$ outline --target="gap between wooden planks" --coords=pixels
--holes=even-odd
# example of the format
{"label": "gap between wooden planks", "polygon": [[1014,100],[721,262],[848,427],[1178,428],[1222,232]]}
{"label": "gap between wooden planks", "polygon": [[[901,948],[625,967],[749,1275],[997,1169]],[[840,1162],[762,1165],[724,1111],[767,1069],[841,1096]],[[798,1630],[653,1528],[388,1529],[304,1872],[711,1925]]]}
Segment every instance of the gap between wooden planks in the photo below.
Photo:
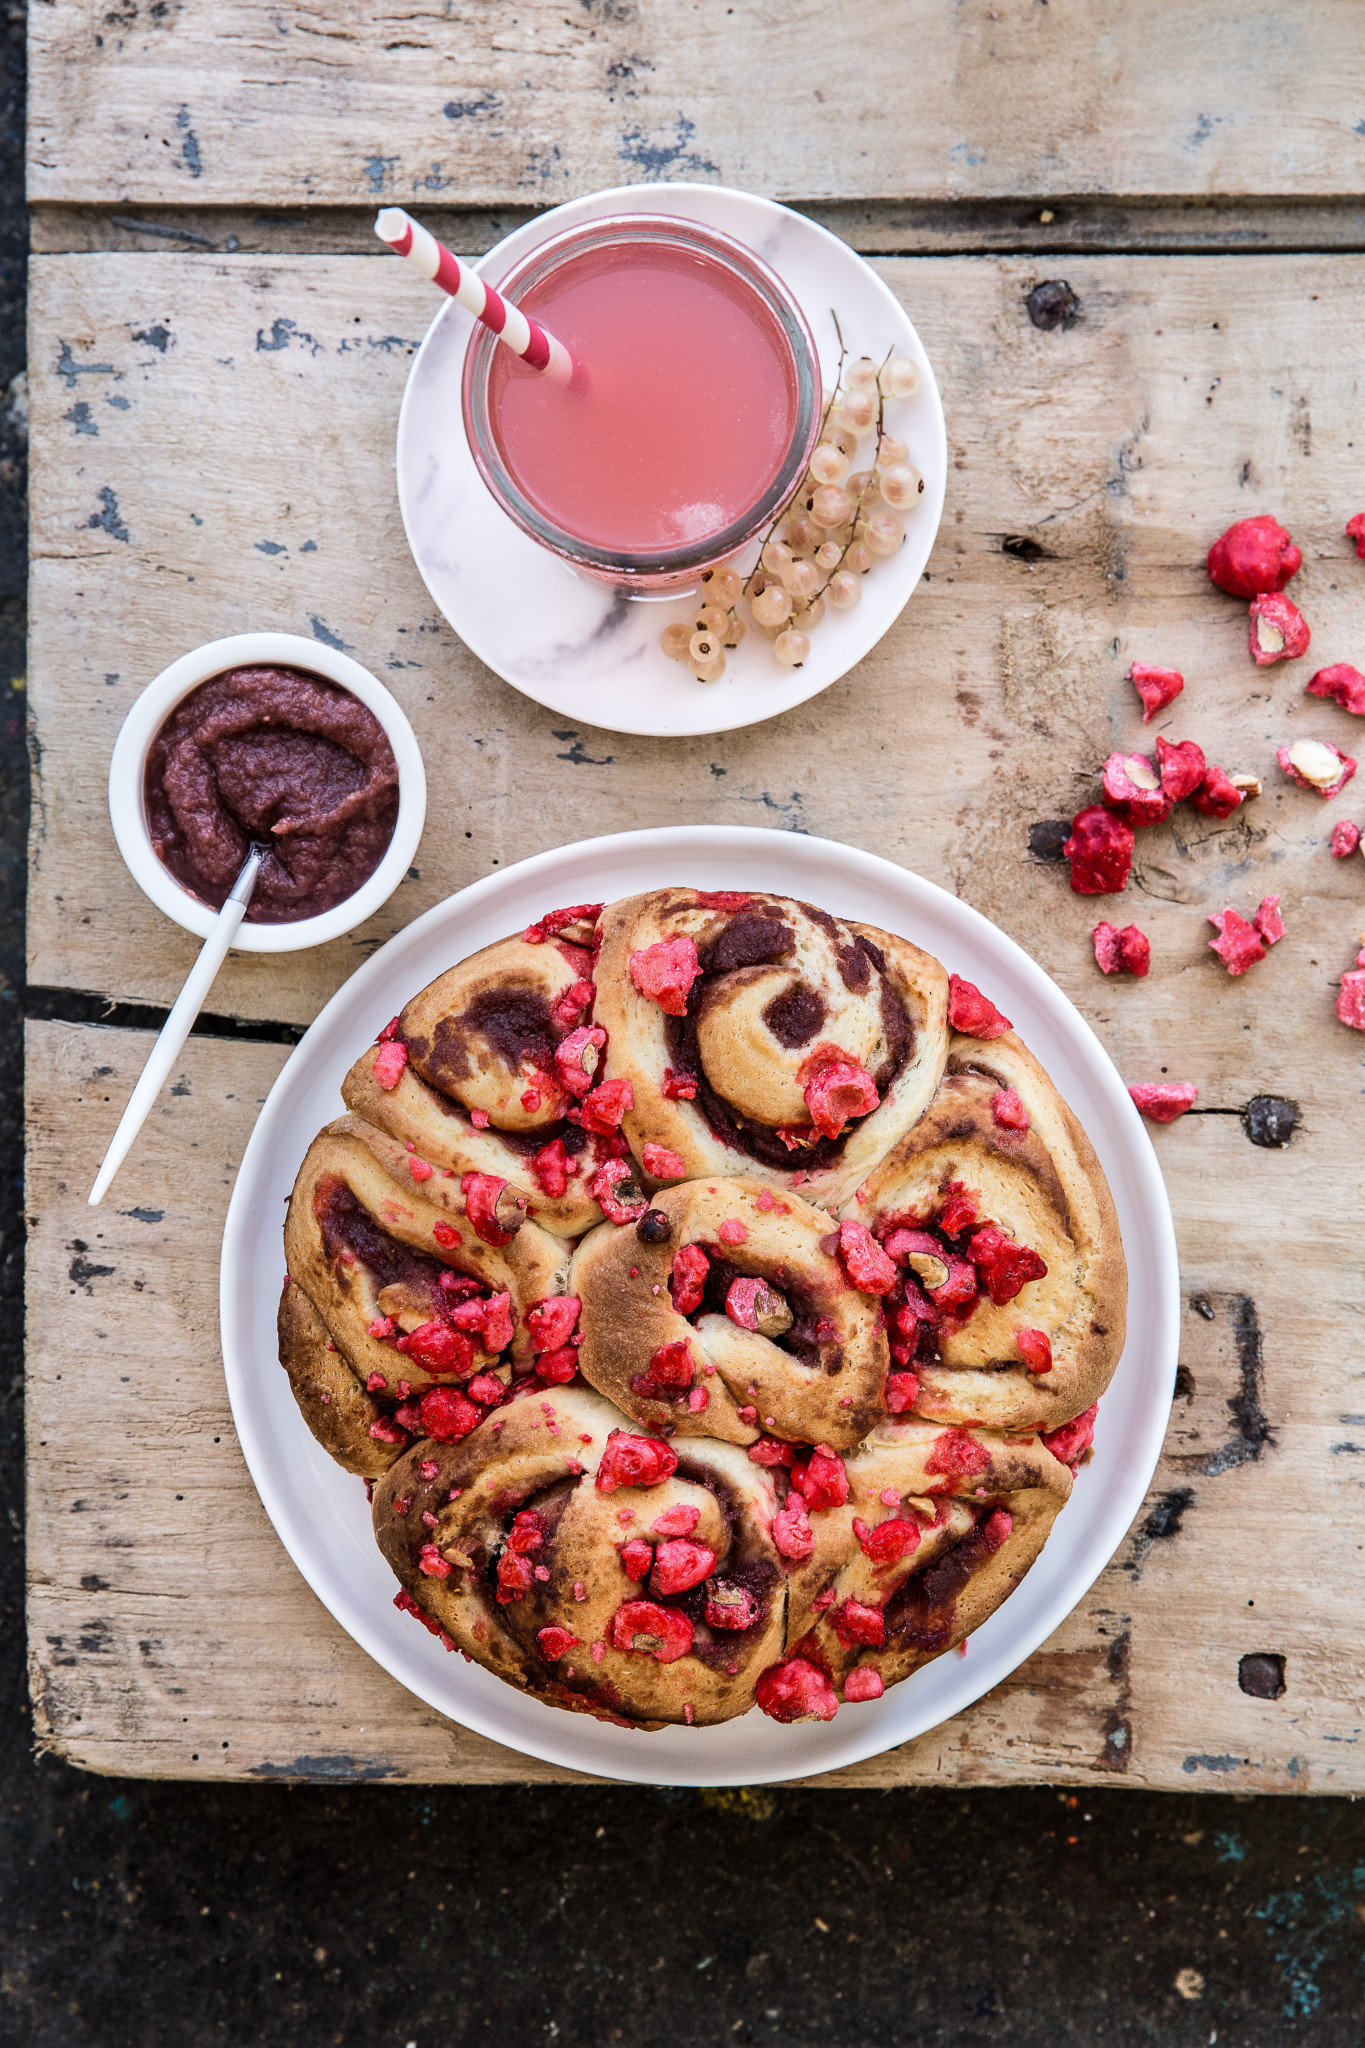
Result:
{"label": "gap between wooden planks", "polygon": [[[449,1724],[390,1680],[332,1621],[290,1564],[259,1503],[233,1435],[217,1343],[217,1253],[231,1182],[256,1114],[285,1057],[282,1048],[195,1039],[107,1205],[93,1218],[83,1195],[151,1042],[143,1033],[48,1023],[29,1026],[28,1535],[31,1679],[40,1745],[89,1770],[157,1777],[453,1780],[572,1779]],[[1065,1782],[1250,1791],[1363,1791],[1357,1587],[1365,1498],[1343,1431],[1342,1402],[1365,1405],[1339,1289],[1352,1251],[1353,1166],[1326,1119],[1249,1175],[1246,1143],[1234,1118],[1208,1117],[1158,1134],[1180,1231],[1187,1297],[1181,1388],[1153,1495],[1119,1554],[1057,1634],[1002,1685],[937,1732],[816,1784]],[[1287,1690],[1277,1702],[1249,1697],[1237,1684],[1241,1657],[1283,1656]]]}
{"label": "gap between wooden planks", "polygon": [[1099,194],[1300,196],[1351,191],[1358,180],[1365,57],[1355,10],[1323,0],[1151,0],[1137,8],[1093,0],[885,1],[877,7],[739,0],[723,9],[665,0],[642,7],[599,0],[568,11],[559,0],[522,0],[512,16],[497,0],[477,0],[454,14],[439,0],[362,7],[219,0],[212,9],[108,10],[87,0],[51,0],[32,11],[28,132],[30,197],[42,201],[309,206],[455,198],[472,205],[549,204],[598,187],[656,179],[700,179],[816,202]]}
{"label": "gap between wooden planks", "polygon": [[[1310,252],[1359,253],[1365,249],[1365,205],[1358,195],[1323,194],[1305,198],[1261,198],[1247,194],[1161,199],[1069,194],[1012,199],[874,200],[810,202],[791,197],[786,203],[868,255],[1019,254],[1056,260],[1079,254],[1228,254]],[[310,206],[304,214],[280,208],[151,203],[121,206],[43,202],[29,207],[33,253],[117,252],[243,254],[384,254],[374,235],[375,206]],[[490,211],[417,196],[412,201],[425,224],[453,250],[477,256],[545,209],[509,206]]]}

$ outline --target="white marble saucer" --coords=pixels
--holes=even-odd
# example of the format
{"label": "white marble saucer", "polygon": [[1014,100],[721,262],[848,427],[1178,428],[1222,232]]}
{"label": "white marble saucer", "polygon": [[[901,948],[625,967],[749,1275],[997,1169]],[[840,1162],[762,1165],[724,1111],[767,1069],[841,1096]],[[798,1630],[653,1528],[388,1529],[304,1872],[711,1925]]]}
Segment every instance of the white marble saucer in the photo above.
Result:
{"label": "white marble saucer", "polygon": [[914,399],[888,404],[887,429],[905,439],[926,486],[899,555],[876,565],[864,581],[862,602],[848,614],[828,613],[812,635],[812,657],[799,669],[783,669],[757,631],[731,654],[721,682],[703,685],[660,651],[662,629],[694,608],[685,600],[630,600],[579,574],[525,536],[491,499],[470,457],[460,417],[460,378],[472,321],[452,300],[442,304],[413,363],[400,414],[396,460],[400,507],[413,558],[438,609],[474,653],[517,690],[569,719],[620,732],[667,736],[715,733],[756,723],[802,703],[841,677],[884,635],[909,599],[925,567],[941,518],[946,476],[946,439],[941,401],[926,352],[903,309],[866,262],[828,232],[778,204],[723,187],[678,182],[620,187],[560,206],[507,236],[478,266],[496,284],[532,247],[576,223],[631,209],[687,216],[717,228],[754,249],[783,279],[806,312],[828,380],[839,355],[830,309],[836,310],[851,352],[880,358],[891,348],[916,360],[922,379]]}

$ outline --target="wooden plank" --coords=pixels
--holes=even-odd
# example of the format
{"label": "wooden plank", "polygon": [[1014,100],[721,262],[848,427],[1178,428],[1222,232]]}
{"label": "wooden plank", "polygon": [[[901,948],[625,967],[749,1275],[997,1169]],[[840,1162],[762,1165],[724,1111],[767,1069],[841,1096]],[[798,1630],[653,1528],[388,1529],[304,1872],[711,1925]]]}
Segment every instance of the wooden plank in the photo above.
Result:
{"label": "wooden plank", "polygon": [[[216,1258],[229,1187],[256,1112],[285,1055],[277,1048],[196,1038],[142,1140],[137,1205],[110,1203],[92,1220],[83,1194],[151,1041],[144,1033],[43,1023],[29,1027],[29,1630],[39,1741],[90,1770],[158,1777],[485,1780],[569,1777],[459,1730],[392,1683],[336,1626],[294,1571],[257,1501],[233,1434],[216,1342]],[[1349,1344],[1362,1304],[1341,1298],[1350,1260],[1360,1113],[1344,1139],[1337,1101],[1311,1113],[1286,1153],[1251,1153],[1233,1117],[1192,1117],[1158,1136],[1175,1203],[1188,1289],[1182,1391],[1151,1498],[1124,1548],[1062,1630],[1004,1684],[939,1732],[819,1783],[1106,1783],[1189,1789],[1363,1791],[1355,1588],[1365,1509],[1360,1475],[1342,1440],[1359,1435],[1362,1373]],[[1259,1652],[1285,1657],[1286,1693],[1275,1702],[1239,1690],[1239,1658]]]}
{"label": "wooden plank", "polygon": [[724,10],[665,0],[643,7],[617,0],[523,0],[513,15],[496,0],[329,6],[222,0],[213,8],[109,8],[92,0],[46,0],[31,11],[29,185],[35,201],[303,205],[447,199],[477,206],[555,202],[596,187],[656,178],[715,180],[798,200],[843,200],[1085,194],[1307,194],[1348,192],[1358,184],[1364,51],[1356,11],[1328,0],[1151,0],[1140,8],[1103,0],[968,0],[952,9],[929,0],[888,0],[878,7],[742,0]]}
{"label": "wooden plank", "polygon": [[[216,1011],[305,1023],[369,948],[448,892],[506,862],[594,831],[713,819],[797,828],[868,846],[957,890],[1012,930],[1117,1039],[1135,1006],[1097,982],[1086,943],[1094,908],[1026,856],[1029,822],[1073,811],[1110,747],[1143,734],[1123,675],[1131,657],[1178,663],[1192,678],[1179,724],[1230,766],[1265,770],[1268,795],[1228,832],[1163,828],[1144,837],[1137,884],[1159,962],[1136,1013],[1170,1026],[1193,988],[1210,1031],[1207,1071],[1230,1103],[1273,1084],[1287,1037],[1238,1036],[1246,984],[1223,984],[1203,945],[1202,912],[1251,895],[1251,863],[1284,862],[1294,941],[1262,969],[1264,988],[1297,950],[1328,1072],[1345,1058],[1327,1006],[1330,982],[1349,962],[1358,909],[1354,867],[1322,858],[1324,808],[1277,777],[1273,747],[1295,731],[1352,741],[1346,714],[1302,697],[1301,664],[1255,671],[1246,657],[1244,613],[1206,585],[1203,548],[1228,519],[1272,505],[1290,521],[1308,558],[1297,584],[1322,661],[1360,657],[1357,566],[1341,529],[1357,495],[1359,258],[1078,259],[1065,269],[1082,305],[1076,325],[1044,334],[1028,322],[1024,294],[1049,272],[1030,259],[887,260],[878,266],[918,321],[945,388],[953,456],[947,512],[929,576],[897,626],[852,676],[788,717],[720,740],[662,742],[571,729],[492,678],[433,613],[404,545],[389,467],[400,390],[430,303],[403,268],[367,260],[88,255],[35,260],[32,299],[33,530],[31,695],[38,751],[30,931],[30,980],[164,1004],[180,986],[195,944],[144,901],[117,859],[108,827],[104,771],[120,719],[145,681],[184,648],[245,626],[278,625],[344,639],[401,697],[439,781],[415,875],[363,931],[318,952],[229,961],[212,998]],[[1121,1046],[1139,1064],[1156,1056],[1154,1035]]]}

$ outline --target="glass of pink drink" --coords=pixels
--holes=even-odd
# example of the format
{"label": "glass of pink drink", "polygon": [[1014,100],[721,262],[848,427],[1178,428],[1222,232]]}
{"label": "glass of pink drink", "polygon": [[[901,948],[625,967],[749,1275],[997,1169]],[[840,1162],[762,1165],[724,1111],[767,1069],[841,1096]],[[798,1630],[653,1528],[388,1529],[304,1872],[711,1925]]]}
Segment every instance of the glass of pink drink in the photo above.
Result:
{"label": "glass of pink drink", "polygon": [[532,538],[592,576],[642,594],[679,591],[765,530],[803,476],[820,427],[821,385],[816,350],[802,311],[777,277],[751,251],[717,231],[671,216],[633,215],[584,224],[541,245],[499,284],[500,290],[563,342],[577,365],[570,385],[558,385],[527,366],[483,327],[475,331],[466,353],[462,392],[464,421],[476,465],[498,504]]}

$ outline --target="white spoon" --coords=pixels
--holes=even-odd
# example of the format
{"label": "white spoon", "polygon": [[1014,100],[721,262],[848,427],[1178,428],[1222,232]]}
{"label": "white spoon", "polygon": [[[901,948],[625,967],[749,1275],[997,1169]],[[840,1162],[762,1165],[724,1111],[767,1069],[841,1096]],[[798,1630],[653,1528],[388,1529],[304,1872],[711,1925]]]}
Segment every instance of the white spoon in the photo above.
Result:
{"label": "white spoon", "polygon": [[253,843],[243,866],[164,1025],[128,1103],[88,1197],[88,1206],[99,1205],[162,1089],[198,1015],[249,906],[261,866],[271,848],[261,843]]}

